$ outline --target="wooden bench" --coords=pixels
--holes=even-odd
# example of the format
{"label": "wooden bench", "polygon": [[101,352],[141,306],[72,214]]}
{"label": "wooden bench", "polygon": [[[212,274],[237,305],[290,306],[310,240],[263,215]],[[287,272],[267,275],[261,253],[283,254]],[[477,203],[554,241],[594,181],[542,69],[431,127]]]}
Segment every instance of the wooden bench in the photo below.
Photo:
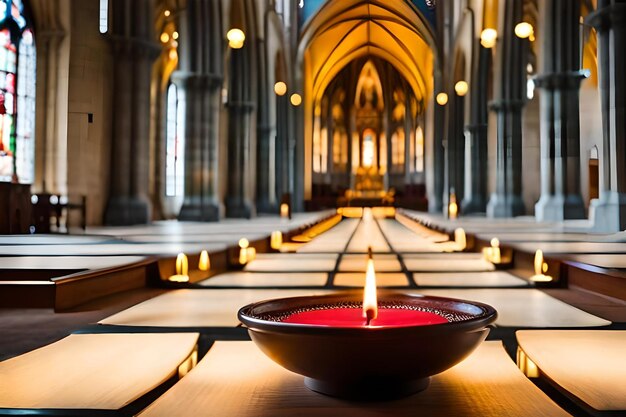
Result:
{"label": "wooden bench", "polygon": [[55,343],[0,363],[0,415],[30,414],[77,415],[103,415],[98,412],[109,411],[113,415],[132,415],[145,406],[145,398],[149,401],[169,387],[193,367],[197,358],[198,333],[179,333],[175,334],[89,334],[71,335]]}
{"label": "wooden bench", "polygon": [[413,278],[419,287],[480,287],[487,288],[510,287],[525,287],[530,286],[528,282],[504,271],[494,271],[492,272],[465,272],[461,273],[455,272],[444,272],[440,273],[436,272],[414,273]]}
{"label": "wooden bench", "polygon": [[411,291],[429,295],[465,299],[486,303],[494,307],[498,312],[496,326],[505,327],[528,327],[532,328],[557,327],[590,327],[609,326],[611,322],[585,312],[552,297],[537,289],[515,288],[517,289],[427,289],[416,291]]}
{"label": "wooden bench", "polygon": [[517,331],[516,335],[519,346],[518,357],[518,365],[530,377],[541,377],[579,404],[583,405],[594,414],[601,412],[626,413],[626,331],[576,330],[538,330],[536,331]]}
{"label": "wooden bench", "polygon": [[[342,256],[338,270],[342,272],[360,272],[365,273],[367,265],[368,255],[364,254],[347,254]],[[398,272],[402,270],[398,257],[394,254],[374,254],[373,257],[376,272]]]}
{"label": "wooden bench", "polygon": [[157,328],[183,329],[192,329],[196,331],[205,331],[214,328],[231,328],[240,326],[237,316],[238,309],[249,303],[276,298],[323,294],[328,291],[307,289],[295,290],[284,290],[270,289],[266,290],[254,289],[183,289],[172,291],[141,303],[98,322],[105,325]]}
{"label": "wooden bench", "polygon": [[320,287],[326,285],[328,278],[328,273],[324,272],[312,273],[292,273],[288,272],[282,273],[271,273],[231,272],[227,272],[197,283],[201,286],[206,287],[266,287],[270,288],[289,287],[311,287],[316,286]]}
{"label": "wooden bench", "polygon": [[361,417],[386,416],[408,417],[423,416],[435,417],[466,416],[495,417],[499,416],[518,417],[539,416],[562,417],[570,415],[555,404],[520,372],[504,350],[500,342],[485,342],[465,361],[449,370],[432,378],[430,388],[420,393],[398,401],[364,403],[343,401],[309,391],[303,384],[303,377],[284,369],[270,360],[251,342],[217,342],[192,372],[140,414],[141,417],[214,416],[229,417],[268,416],[277,417],[350,416]]}

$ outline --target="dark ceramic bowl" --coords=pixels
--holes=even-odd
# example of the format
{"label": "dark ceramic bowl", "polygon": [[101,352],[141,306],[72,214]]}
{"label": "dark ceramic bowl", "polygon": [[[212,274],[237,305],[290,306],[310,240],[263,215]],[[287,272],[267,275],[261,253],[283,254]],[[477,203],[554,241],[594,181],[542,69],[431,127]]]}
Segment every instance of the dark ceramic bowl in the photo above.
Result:
{"label": "dark ceramic bowl", "polygon": [[284,298],[253,303],[240,309],[237,316],[248,328],[250,337],[265,354],[286,369],[305,376],[305,385],[314,391],[343,398],[376,400],[403,397],[425,389],[428,385],[430,376],[440,373],[463,360],[487,337],[490,325],[496,320],[497,312],[493,307],[480,303],[455,299],[378,291],[378,305],[400,304],[410,308],[433,312],[448,318],[448,323],[404,327],[372,328],[341,328],[281,322],[291,313],[348,303],[360,304],[362,300],[362,290],[319,296]]}

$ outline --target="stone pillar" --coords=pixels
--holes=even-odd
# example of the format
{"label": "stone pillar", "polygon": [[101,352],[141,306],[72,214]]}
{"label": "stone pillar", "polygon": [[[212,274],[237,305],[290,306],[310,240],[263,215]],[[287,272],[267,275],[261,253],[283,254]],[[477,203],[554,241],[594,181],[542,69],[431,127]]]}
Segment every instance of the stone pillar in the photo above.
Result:
{"label": "stone pillar", "polygon": [[497,117],[496,170],[496,190],[491,196],[487,206],[487,217],[513,217],[525,214],[525,209],[522,197],[522,110],[525,103],[526,83],[526,63],[525,55],[527,51],[522,42],[528,42],[515,36],[513,27],[522,20],[522,0],[512,0],[500,3],[504,7],[503,20],[498,31],[499,37],[496,52],[496,72],[495,93],[496,98],[490,105],[490,109],[496,113]]}
{"label": "stone pillar", "polygon": [[615,232],[626,229],[626,78],[626,57],[623,52],[626,47],[626,1],[598,0],[598,9],[587,17],[587,23],[595,27],[598,32],[598,63],[603,121],[603,153],[601,163],[601,182],[600,199],[592,201],[590,212],[595,230],[599,232]]}
{"label": "stone pillar", "polygon": [[481,46],[479,40],[475,40],[474,45],[471,85],[469,94],[470,108],[470,124],[465,126],[465,133],[470,149],[465,151],[469,153],[470,168],[465,170],[469,173],[466,182],[462,204],[462,212],[466,214],[475,213],[482,213],[486,212],[487,196],[487,167],[488,145],[488,120],[487,93],[489,80],[490,50]]}
{"label": "stone pillar", "polygon": [[151,221],[151,205],[149,197],[149,156],[150,94],[152,66],[160,51],[160,47],[153,39],[153,14],[154,6],[150,0],[137,0],[130,9],[123,1],[118,0],[113,3],[113,28],[111,35],[115,65],[114,86],[113,138],[112,139],[110,191],[104,218],[105,224],[120,225],[145,224]]}
{"label": "stone pillar", "polygon": [[431,128],[433,132],[433,166],[434,170],[433,175],[434,194],[429,196],[429,212],[434,213],[441,213],[444,209],[445,170],[445,153],[443,137],[445,114],[445,107],[438,105],[434,99],[433,102],[434,107],[433,124]]}
{"label": "stone pillar", "polygon": [[220,1],[187,0],[186,8],[180,11],[178,25],[180,34],[179,49],[179,69],[172,76],[172,81],[177,84],[185,107],[184,117],[185,147],[185,193],[178,219],[190,221],[218,221],[223,210],[219,195],[219,174],[226,171],[219,161],[219,143],[222,77],[223,70],[222,17]]}
{"label": "stone pillar", "polygon": [[221,77],[200,73],[193,73],[178,71],[173,74],[172,79],[182,93],[182,99],[185,104],[184,128],[185,136],[185,180],[184,187],[185,191],[183,203],[178,218],[182,220],[193,221],[218,221],[222,210],[218,195],[219,153],[219,118],[221,99]]}
{"label": "stone pillar", "polygon": [[276,169],[275,158],[276,154],[275,150],[276,144],[276,128],[270,124],[270,99],[273,99],[274,94],[273,89],[267,83],[266,46],[264,41],[258,40],[259,78],[260,81],[258,90],[259,96],[258,100],[257,149],[256,155],[257,159],[256,166],[257,170],[256,179],[256,204],[258,212],[275,213],[279,210],[276,198]]}
{"label": "stone pillar", "polygon": [[228,186],[225,204],[227,217],[238,218],[250,218],[256,214],[249,193],[249,181],[253,174],[251,170],[251,147],[252,121],[256,105],[252,99],[252,93],[253,87],[251,57],[247,49],[245,45],[243,49],[231,49],[229,81],[228,122]]}
{"label": "stone pillar", "polygon": [[580,189],[580,147],[579,92],[580,82],[585,78],[579,70],[580,41],[579,37],[580,0],[545,0],[541,22],[541,34],[543,41],[543,53],[542,72],[535,80],[536,86],[541,89],[541,197],[535,207],[535,214],[538,221],[561,221],[565,219],[580,219],[585,217],[585,209]]}

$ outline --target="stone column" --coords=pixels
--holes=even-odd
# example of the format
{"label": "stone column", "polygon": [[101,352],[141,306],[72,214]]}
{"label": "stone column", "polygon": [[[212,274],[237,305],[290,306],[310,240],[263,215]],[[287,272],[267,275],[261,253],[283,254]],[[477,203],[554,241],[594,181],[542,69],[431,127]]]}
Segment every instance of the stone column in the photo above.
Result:
{"label": "stone column", "polygon": [[469,175],[466,181],[462,206],[462,212],[466,214],[475,213],[485,213],[487,201],[487,167],[488,145],[488,119],[487,94],[489,79],[489,69],[491,53],[489,49],[482,47],[478,39],[474,43],[474,50],[472,62],[472,76],[469,96],[470,106],[470,124],[465,126],[465,134],[470,147],[469,151],[470,157]]}
{"label": "stone column", "polygon": [[272,213],[276,213],[278,209],[276,198],[275,182],[276,174],[275,156],[276,128],[270,123],[269,108],[270,104],[269,100],[273,98],[274,94],[273,89],[267,83],[266,46],[264,41],[258,40],[258,57],[259,63],[258,68],[259,74],[258,100],[257,145],[256,202],[257,210],[261,212]]}
{"label": "stone column", "polygon": [[185,163],[185,193],[182,206],[178,218],[182,220],[195,221],[218,221],[223,210],[219,195],[219,173],[225,171],[219,160],[219,142],[222,76],[223,67],[222,14],[219,1],[187,0],[186,8],[180,12],[178,24],[180,33],[179,50],[179,69],[172,76],[172,81],[177,84],[185,107],[184,117]]}
{"label": "stone column", "polygon": [[498,31],[499,37],[496,52],[496,72],[495,93],[496,98],[490,105],[490,109],[497,114],[496,189],[491,196],[487,206],[487,217],[513,217],[525,214],[525,209],[522,197],[522,109],[525,103],[526,83],[525,79],[526,69],[525,49],[522,42],[527,42],[516,37],[514,33],[514,26],[522,20],[522,0],[513,0],[500,3],[504,10],[504,19]]}
{"label": "stone column", "polygon": [[580,190],[580,137],[579,114],[579,92],[580,82],[585,78],[579,70],[580,41],[579,37],[580,0],[545,0],[541,22],[541,34],[543,41],[543,55],[542,72],[535,80],[536,86],[541,89],[541,197],[535,207],[535,214],[538,221],[561,221],[565,219],[580,219],[585,217],[585,209]]}
{"label": "stone column", "polygon": [[185,181],[184,185],[185,193],[182,207],[178,217],[180,220],[197,221],[218,221],[222,210],[218,195],[219,153],[219,118],[221,95],[221,77],[203,73],[193,73],[178,71],[173,74],[172,80],[179,87],[185,107],[184,119],[185,145]]}
{"label": "stone column", "polygon": [[626,1],[598,0],[598,9],[587,17],[587,23],[595,27],[598,32],[598,63],[603,121],[603,153],[601,163],[601,182],[600,199],[592,201],[590,212],[595,230],[599,232],[615,232],[626,229],[626,78],[626,57],[623,52],[626,47]]}
{"label": "stone column", "polygon": [[114,84],[113,138],[112,139],[110,191],[105,214],[105,224],[120,225],[145,224],[151,221],[151,205],[149,197],[149,142],[150,112],[150,83],[153,63],[160,51],[160,47],[153,39],[153,16],[154,4],[149,0],[137,0],[131,9],[127,7],[124,1],[113,1],[113,28],[111,35],[115,65]]}
{"label": "stone column", "polygon": [[251,169],[251,146],[252,120],[256,106],[252,99],[252,92],[253,88],[251,55],[247,49],[248,45],[241,49],[234,49],[230,50],[229,99],[227,104],[228,112],[228,186],[225,204],[227,217],[240,218],[251,218],[255,212],[249,193],[249,181],[252,175]]}

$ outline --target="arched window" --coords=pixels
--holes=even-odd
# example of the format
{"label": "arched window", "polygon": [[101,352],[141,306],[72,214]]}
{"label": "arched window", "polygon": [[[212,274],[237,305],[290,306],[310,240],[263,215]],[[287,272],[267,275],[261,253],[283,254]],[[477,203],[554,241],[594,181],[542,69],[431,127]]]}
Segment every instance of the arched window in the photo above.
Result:
{"label": "arched window", "polygon": [[166,196],[172,197],[184,195],[184,101],[181,97],[183,93],[173,83],[169,85],[167,92],[166,123],[166,161],[165,165],[166,189]]}
{"label": "arched window", "polygon": [[400,127],[398,127],[391,137],[391,160],[392,164],[391,168],[391,172],[396,173],[404,173],[405,155],[405,134],[404,130]]}
{"label": "arched window", "polygon": [[11,181],[16,179],[21,183],[32,183],[34,179],[35,117],[36,52],[33,31],[25,14],[23,0],[0,0],[0,181]]}
{"label": "arched window", "polygon": [[424,135],[421,126],[417,126],[415,134],[415,168],[416,172],[420,173],[424,172]]}

